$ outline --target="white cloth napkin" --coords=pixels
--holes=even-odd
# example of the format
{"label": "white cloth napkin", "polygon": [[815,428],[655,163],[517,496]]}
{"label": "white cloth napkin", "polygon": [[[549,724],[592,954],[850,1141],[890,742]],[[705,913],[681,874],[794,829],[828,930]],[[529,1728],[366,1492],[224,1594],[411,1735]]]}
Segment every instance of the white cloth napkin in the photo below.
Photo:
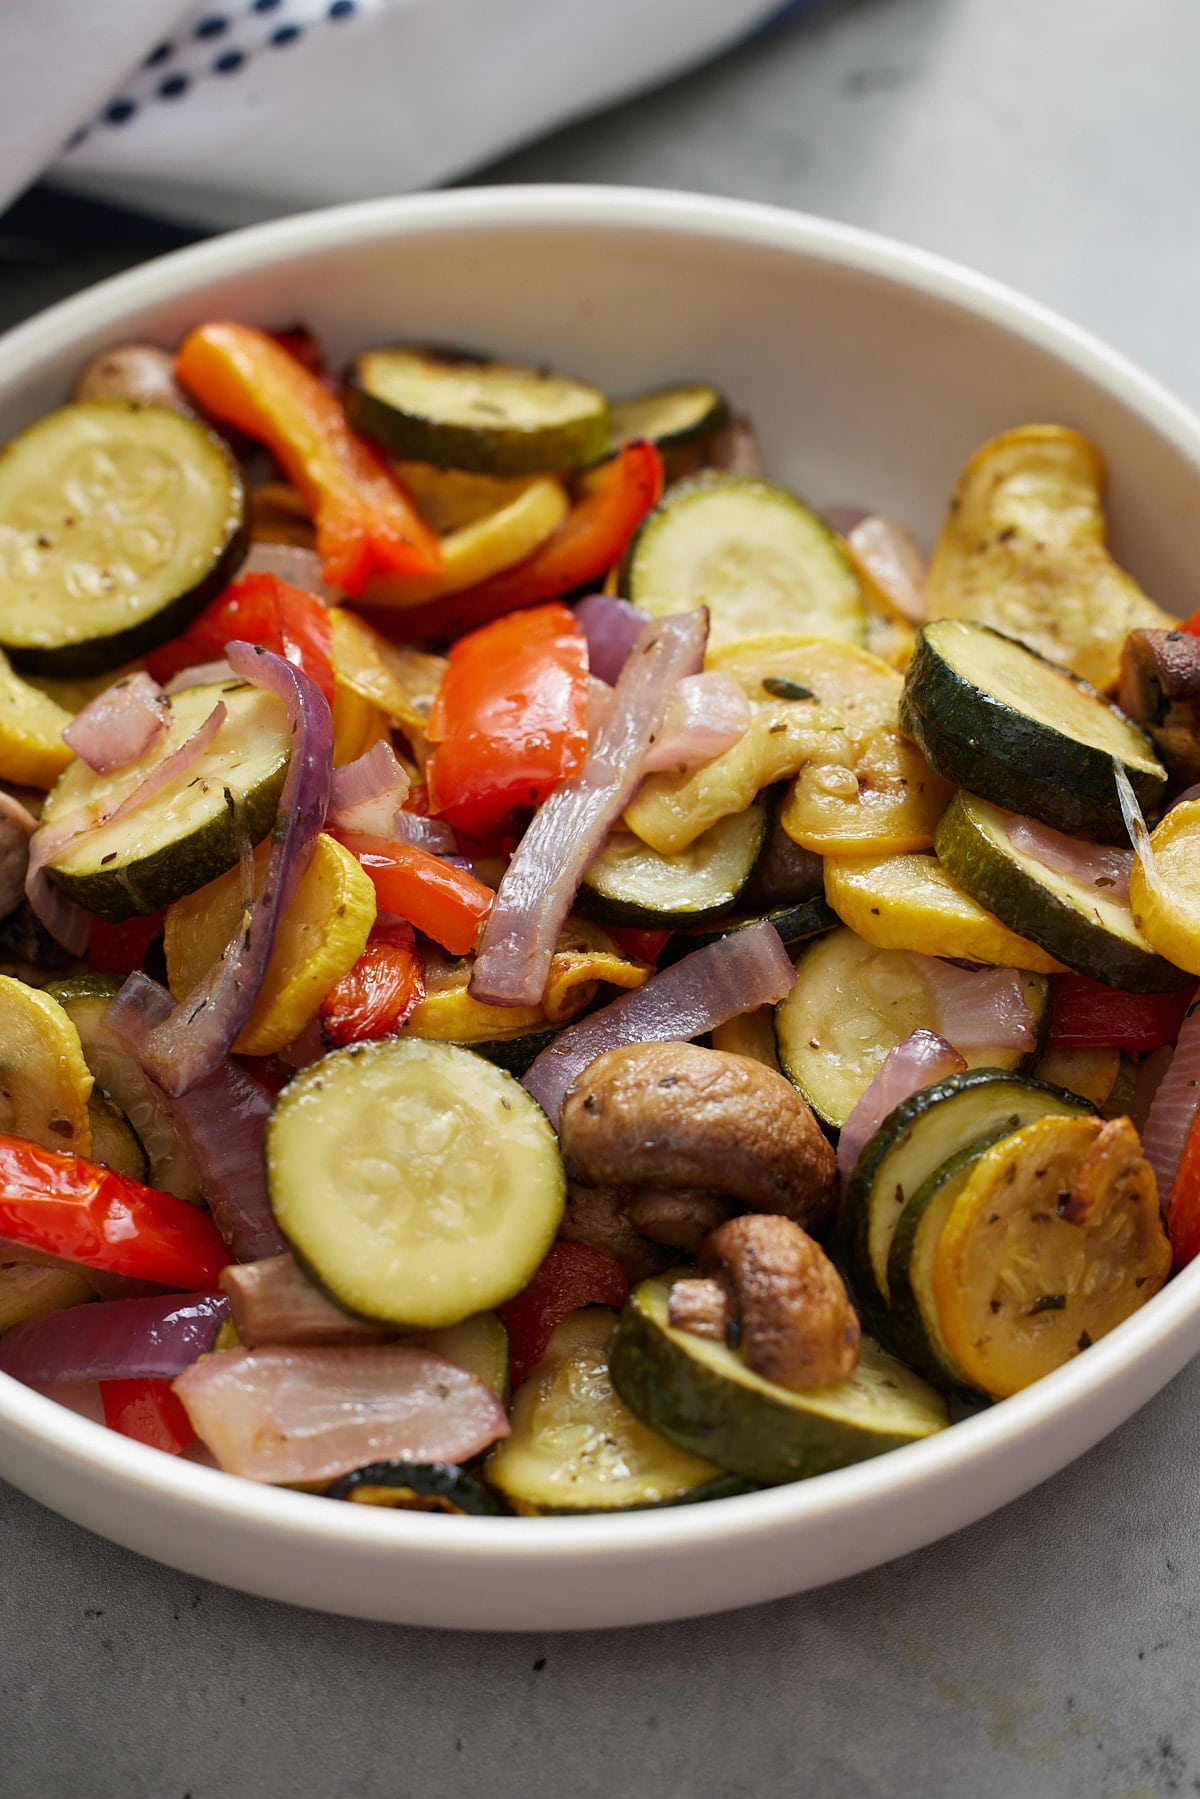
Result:
{"label": "white cloth napkin", "polygon": [[780,0],[229,0],[111,0],[39,0],[0,7],[0,210],[41,173],[77,192],[200,226],[224,227],[343,199],[371,197],[446,180],[574,117],[645,89],[735,43],[782,8]]}

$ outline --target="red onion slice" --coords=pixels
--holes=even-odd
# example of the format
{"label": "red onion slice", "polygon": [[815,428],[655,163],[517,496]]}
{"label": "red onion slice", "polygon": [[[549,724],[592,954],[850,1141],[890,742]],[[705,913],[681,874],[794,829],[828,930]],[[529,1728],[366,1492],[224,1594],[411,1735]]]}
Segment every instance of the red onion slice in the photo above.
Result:
{"label": "red onion slice", "polygon": [[248,1478],[279,1483],[327,1480],[379,1460],[460,1463],[511,1432],[501,1400],[480,1380],[435,1354],[405,1344],[370,1347],[271,1348],[227,1351],[191,1366],[173,1383],[193,1425],[222,1468]]}
{"label": "red onion slice", "polygon": [[12,1327],[0,1339],[0,1371],[30,1385],[140,1377],[173,1378],[211,1349],[220,1325],[229,1312],[229,1300],[221,1293],[207,1294],[177,1294],[91,1303],[29,1319]]}
{"label": "red onion slice", "polygon": [[839,1172],[844,1186],[849,1181],[864,1147],[895,1108],[919,1090],[964,1069],[967,1065],[961,1053],[941,1036],[923,1029],[919,1029],[889,1051],[876,1075],[856,1103],[840,1132],[837,1152]]}
{"label": "red onion slice", "polygon": [[453,855],[458,853],[458,842],[454,829],[442,820],[429,818],[401,809],[394,817],[390,836],[393,841],[403,842],[440,856]]}
{"label": "red onion slice", "polygon": [[1155,1172],[1161,1205],[1166,1208],[1190,1132],[1200,1107],[1200,1000],[1190,1007],[1181,1029],[1173,1054],[1150,1103],[1142,1136],[1143,1151]]}
{"label": "red onion slice", "polygon": [[563,1098],[579,1074],[601,1053],[615,1046],[640,1042],[691,1040],[734,1016],[782,999],[795,983],[795,969],[773,924],[760,919],[686,956],[649,979],[641,988],[630,991],[562,1032],[533,1060],[522,1081],[557,1129]]}
{"label": "red onion slice", "polygon": [[[273,1102],[269,1093],[226,1056],[207,1076],[178,1096],[159,1093],[179,1132],[218,1231],[239,1261],[252,1261],[282,1252],[287,1247],[270,1209],[261,1143]],[[148,1076],[145,1047],[153,1032],[178,1010],[169,993],[141,971],[131,974],[103,1014],[105,1024],[128,1043]]]}
{"label": "red onion slice", "polygon": [[683,678],[669,703],[661,734],[642,761],[642,776],[661,771],[681,774],[706,764],[741,740],[751,725],[751,706],[741,683],[723,671],[711,670]]}
{"label": "red onion slice", "polygon": [[278,695],[287,711],[293,742],[267,866],[259,893],[248,905],[249,918],[202,981],[148,1037],[143,1055],[146,1071],[169,1094],[179,1097],[220,1068],[253,1006],[262,983],[280,919],[309,860],[327,811],[332,771],[332,722],[329,704],[311,679],[276,653],[238,640],[227,645],[228,660],[237,675]]}
{"label": "red onion slice", "polygon": [[559,784],[541,804],[508,865],[484,928],[469,992],[487,1004],[535,1006],[541,999],[555,945],[586,869],[639,782],[642,762],[661,730],[670,695],[678,681],[698,668],[707,636],[707,614],[703,609],[653,620],[644,626],[615,688],[612,703],[589,746],[584,766],[576,776]]}
{"label": "red onion slice", "polygon": [[909,959],[925,982],[933,1004],[938,1035],[957,1050],[994,1049],[1034,1050],[1036,1043],[1036,1026],[1018,970],[1000,967],[966,970],[940,959],[910,951]]}
{"label": "red onion slice", "polygon": [[333,770],[327,822],[338,828],[393,839],[395,815],[405,804],[411,788],[410,778],[398,760],[390,743],[381,740],[362,756]]}
{"label": "red onion slice", "polygon": [[1133,861],[1133,851],[1118,847],[1084,842],[1031,819],[1017,816],[1007,824],[1007,837],[1018,852],[1031,857],[1047,868],[1087,884],[1094,885],[1103,896],[1127,904],[1129,897],[1129,882]]}
{"label": "red onion slice", "polygon": [[615,685],[633,647],[650,616],[627,600],[614,595],[598,593],[583,598],[574,608],[576,620],[587,638],[589,672],[610,685]]}
{"label": "red onion slice", "polygon": [[196,686],[225,684],[236,678],[228,662],[224,657],[190,666],[176,673],[167,684],[165,691],[169,695]]}
{"label": "red onion slice", "polygon": [[95,772],[106,773],[136,761],[147,752],[166,724],[162,687],[147,671],[141,670],[123,677],[87,703],[61,733],[68,747]]}
{"label": "red onion slice", "polygon": [[315,551],[299,545],[259,541],[252,544],[239,571],[239,576],[260,573],[269,573],[280,577],[291,585],[312,595],[326,604],[332,604],[341,597],[340,591],[324,581],[320,556]]}

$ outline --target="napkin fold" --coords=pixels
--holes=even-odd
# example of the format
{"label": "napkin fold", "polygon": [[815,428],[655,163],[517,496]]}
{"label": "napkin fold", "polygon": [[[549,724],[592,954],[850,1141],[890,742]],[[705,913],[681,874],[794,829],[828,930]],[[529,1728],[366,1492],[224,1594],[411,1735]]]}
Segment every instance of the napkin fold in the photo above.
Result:
{"label": "napkin fold", "polygon": [[733,45],[780,13],[812,9],[814,0],[583,0],[237,0],[234,4],[133,0],[98,7],[93,0],[38,0],[36,5],[5,8],[0,65],[0,209],[40,175],[72,191],[204,228],[222,228],[338,200],[372,197],[446,181],[575,117],[647,89]]}

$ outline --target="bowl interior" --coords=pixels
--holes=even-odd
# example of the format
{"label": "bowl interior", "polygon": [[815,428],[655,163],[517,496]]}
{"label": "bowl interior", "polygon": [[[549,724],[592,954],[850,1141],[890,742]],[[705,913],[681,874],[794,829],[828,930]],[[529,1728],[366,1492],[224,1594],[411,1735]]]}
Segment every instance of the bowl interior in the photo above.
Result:
{"label": "bowl interior", "polygon": [[[863,503],[906,519],[931,542],[959,467],[983,437],[1033,419],[1070,423],[1095,439],[1109,463],[1113,547],[1163,606],[1192,610],[1192,521],[1200,515],[1200,425],[1162,390],[1084,334],[987,283],[903,248],[771,209],[652,193],[550,189],[471,192],[346,208],[233,235],[162,260],[60,306],[0,340],[0,438],[64,399],[77,366],[100,346],[141,335],[172,342],[191,322],[222,315],[270,325],[309,322],[337,365],[358,348],[402,338],[466,345],[553,364],[622,393],[680,378],[715,379],[756,423],[771,472],[813,501]],[[258,1491],[127,1444],[0,1378],[0,1434],[6,1474],[60,1510],[168,1561],[275,1596],[402,1621],[519,1627],[522,1584],[540,1554],[558,1595],[542,1622],[592,1624],[665,1617],[784,1593],[867,1566],[982,1514],[1077,1454],[1167,1380],[1200,1341],[1200,1281],[1184,1280],[1122,1328],[1121,1352],[1106,1343],[1031,1392],[933,1442],[814,1483],[656,1518],[508,1521],[447,1534],[443,1521],[393,1514],[363,1518],[297,1495]],[[378,1577],[401,1551],[410,1555],[408,1587]],[[837,1547],[835,1520],[853,1514],[856,1534]],[[623,1580],[612,1578],[624,1542],[630,1549]],[[185,1512],[194,1528],[185,1542],[177,1524]]]}

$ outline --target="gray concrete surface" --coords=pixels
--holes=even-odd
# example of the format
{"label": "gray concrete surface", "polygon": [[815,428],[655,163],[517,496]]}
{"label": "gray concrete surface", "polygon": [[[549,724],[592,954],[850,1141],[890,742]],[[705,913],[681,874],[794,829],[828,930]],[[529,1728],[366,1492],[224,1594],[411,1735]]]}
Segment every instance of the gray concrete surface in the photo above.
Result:
{"label": "gray concrete surface", "polygon": [[[489,1637],[411,1631],[318,1617],[195,1582],[106,1544],[0,1487],[5,1572],[0,1584],[0,1799],[120,1795],[122,1799],[446,1799],[477,1790],[497,1799],[677,1799],[829,1798],[1134,1799],[1200,1792],[1196,1662],[1200,1654],[1200,1368],[1193,1366],[1125,1428],[1056,1479],[986,1522],[890,1567],[815,1594],[711,1620],[600,1635]],[[1053,304],[1100,332],[1200,405],[1200,261],[1195,232],[1200,140],[1200,9],[1182,0],[867,0],[822,20],[790,26],[666,91],[565,131],[485,172],[487,179],[614,181],[678,186],[782,202],[885,231],[964,260]],[[106,271],[96,260],[36,270],[0,269],[0,319],[6,322]]]}

